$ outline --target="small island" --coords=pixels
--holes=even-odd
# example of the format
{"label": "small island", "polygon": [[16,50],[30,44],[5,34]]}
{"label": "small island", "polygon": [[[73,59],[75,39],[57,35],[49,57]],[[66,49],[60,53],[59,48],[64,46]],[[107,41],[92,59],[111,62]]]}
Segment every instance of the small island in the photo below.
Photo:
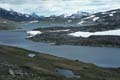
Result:
{"label": "small island", "polygon": [[[120,35],[112,34],[117,32],[120,30],[113,30],[105,31],[107,30],[102,31],[104,30],[100,31],[99,29],[99,33],[97,30],[93,32],[94,31],[90,31],[92,30],[87,28],[86,29],[82,29],[86,27],[49,27],[47,28],[40,28],[32,30],[34,31],[40,31],[41,33],[42,34],[37,34],[33,36],[28,38],[29,39],[37,42],[41,42],[54,43],[56,45],[73,45],[88,46],[92,46],[107,47],[120,47]],[[77,35],[76,37],[76,33],[78,33]],[[104,35],[105,33],[107,35]],[[80,34],[81,36],[78,35]],[[94,35],[89,35],[92,34]],[[102,33],[103,35],[101,35]],[[110,35],[111,34],[113,35]]]}

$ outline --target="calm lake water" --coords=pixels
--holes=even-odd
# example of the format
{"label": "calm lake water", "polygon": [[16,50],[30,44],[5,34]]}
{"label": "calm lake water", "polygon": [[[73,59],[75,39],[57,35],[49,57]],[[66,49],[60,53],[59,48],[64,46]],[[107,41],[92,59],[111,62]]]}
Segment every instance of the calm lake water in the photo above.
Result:
{"label": "calm lake water", "polygon": [[108,67],[120,67],[120,48],[109,48],[95,47],[91,47],[79,46],[75,46],[65,45],[57,46],[46,43],[37,42],[33,42],[29,40],[26,39],[26,32],[23,30],[15,30],[13,31],[0,31],[0,44],[8,45],[13,46],[15,46],[31,50],[45,53],[61,57],[64,57],[70,59],[76,60],[76,59],[84,62],[96,64],[97,66]]}

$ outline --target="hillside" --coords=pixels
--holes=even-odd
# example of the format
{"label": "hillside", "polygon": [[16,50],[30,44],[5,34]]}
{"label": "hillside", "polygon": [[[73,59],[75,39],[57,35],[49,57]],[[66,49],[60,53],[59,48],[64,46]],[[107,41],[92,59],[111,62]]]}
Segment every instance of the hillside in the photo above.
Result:
{"label": "hillside", "polygon": [[83,29],[84,30],[94,32],[99,31],[112,30],[116,29],[120,29],[120,21],[119,23],[120,19],[120,9],[116,9],[114,10],[107,11],[105,12],[101,12],[93,14],[88,17],[86,17],[82,19],[81,20],[78,24],[82,26],[84,26]]}
{"label": "hillside", "polygon": [[11,21],[6,19],[0,18],[0,30],[8,30],[15,29],[17,26],[17,22]]}
{"label": "hillside", "polygon": [[[79,61],[74,61],[62,58],[49,55],[45,54],[38,53],[36,52],[30,51],[23,49],[13,47],[0,45],[0,80],[80,80],[78,79],[85,80],[119,80],[120,78],[120,69],[105,68],[101,68],[96,66],[92,64],[89,64],[83,63]],[[65,70],[69,70],[71,71],[66,71],[66,73]],[[60,71],[61,69],[62,71],[62,72]],[[73,73],[70,72],[73,71]],[[64,74],[65,71],[66,74]],[[67,76],[64,75],[68,74],[67,75]]]}

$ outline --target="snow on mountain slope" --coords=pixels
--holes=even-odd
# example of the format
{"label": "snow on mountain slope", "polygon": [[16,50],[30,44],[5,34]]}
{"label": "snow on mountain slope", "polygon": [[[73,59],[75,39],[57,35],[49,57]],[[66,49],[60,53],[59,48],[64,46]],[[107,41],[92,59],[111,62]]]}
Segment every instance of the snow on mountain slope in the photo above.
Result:
{"label": "snow on mountain slope", "polygon": [[11,9],[12,10],[8,10],[1,8],[0,9],[0,18],[2,18],[14,21],[30,21],[39,19],[39,16],[37,17],[33,15],[25,14],[20,13],[15,11]]}
{"label": "snow on mountain slope", "polygon": [[78,24],[82,22],[85,22],[81,24],[80,25],[84,24],[82,25],[94,25],[98,24],[107,25],[111,25],[118,24],[119,23],[120,25],[119,20],[120,22],[120,9],[115,9],[117,10],[112,10],[104,12],[101,12],[93,14],[88,17],[86,17],[80,20],[80,22],[78,22]]}

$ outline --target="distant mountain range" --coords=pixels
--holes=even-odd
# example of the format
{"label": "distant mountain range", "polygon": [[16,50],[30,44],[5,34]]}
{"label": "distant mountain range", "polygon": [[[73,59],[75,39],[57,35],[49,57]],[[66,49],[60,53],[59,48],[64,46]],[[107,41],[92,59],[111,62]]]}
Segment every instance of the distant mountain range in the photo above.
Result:
{"label": "distant mountain range", "polygon": [[40,19],[40,17],[36,17],[35,14],[31,15],[25,14],[20,13],[13,10],[8,10],[1,8],[0,9],[0,18],[11,20],[16,21],[29,21],[36,20]]}
{"label": "distant mountain range", "polygon": [[63,14],[59,16],[54,15],[49,17],[42,16],[38,16],[36,13],[28,14],[23,14],[15,11],[11,9],[12,10],[8,10],[1,8],[0,9],[0,18],[11,20],[16,21],[27,21],[40,20],[51,20],[53,18],[68,18],[72,19],[79,18],[79,19],[89,16],[89,13],[85,12],[78,12],[74,14],[69,15],[67,14]]}
{"label": "distant mountain range", "polygon": [[[91,27],[93,31],[98,29],[99,31],[100,29],[102,30],[106,29],[105,30],[110,28],[111,29],[116,29],[120,28],[120,21],[119,23],[120,19],[120,9],[110,10],[111,11],[102,12],[91,14],[87,12],[82,12],[78,11],[77,13],[71,14],[63,14],[58,16],[54,15],[47,17],[43,16],[39,16],[35,13],[29,14],[23,14],[15,11],[11,9],[12,10],[8,10],[1,8],[0,9],[0,18],[14,21],[36,21],[34,20],[43,21],[48,21],[50,23],[58,23],[67,24],[65,23],[70,24],[74,24],[76,26],[85,26],[84,29],[87,25],[88,30],[89,28],[89,31]],[[95,29],[96,25],[97,27],[97,29]]]}
{"label": "distant mountain range", "polygon": [[81,18],[87,17],[91,14],[87,12],[82,12],[78,11],[77,13],[71,14],[63,14],[57,17],[65,18],[69,18],[73,19],[78,18],[80,19]]}

